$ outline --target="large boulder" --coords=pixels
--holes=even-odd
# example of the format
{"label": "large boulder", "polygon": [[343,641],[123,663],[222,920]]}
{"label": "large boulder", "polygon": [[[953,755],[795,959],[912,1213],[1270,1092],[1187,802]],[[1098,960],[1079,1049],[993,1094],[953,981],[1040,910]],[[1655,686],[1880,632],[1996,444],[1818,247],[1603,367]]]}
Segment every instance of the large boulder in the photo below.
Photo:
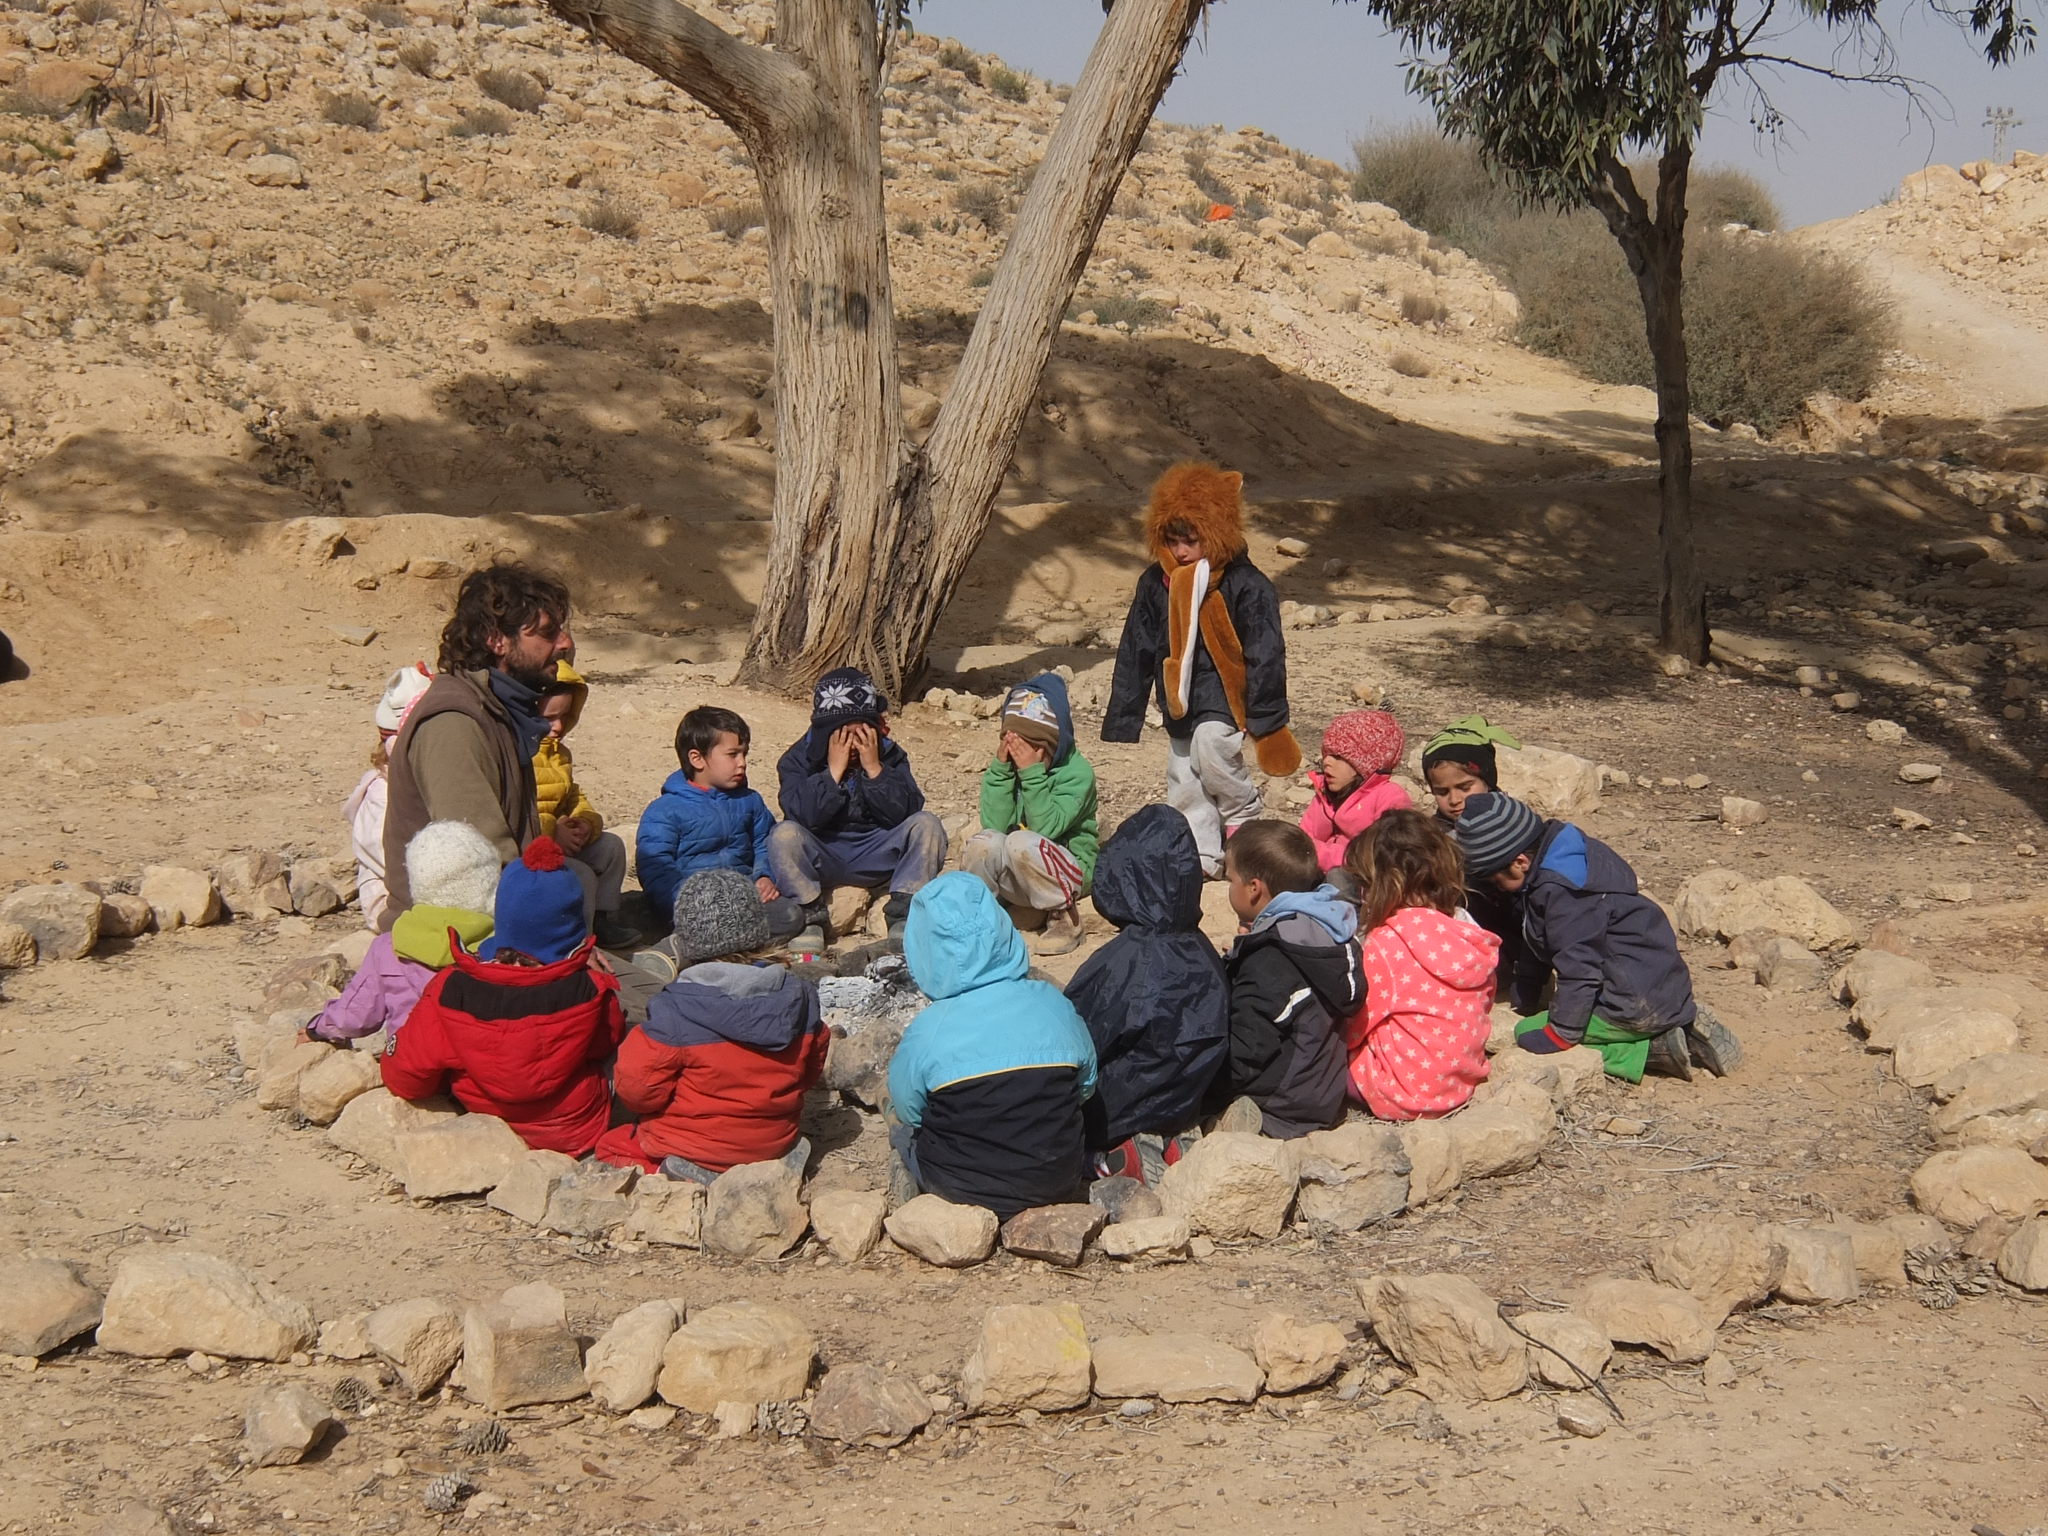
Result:
{"label": "large boulder", "polygon": [[1984,1012],[2015,1020],[2020,1012],[2017,1000],[2001,988],[1971,987],[1917,987],[1869,992],[1851,1009],[1851,1022],[1864,1033],[1870,1050],[1894,1050],[1903,1035],[1966,1013]]}
{"label": "large boulder", "polygon": [[487,1192],[505,1179],[530,1151],[520,1136],[502,1118],[472,1113],[434,1121],[414,1129],[400,1131],[394,1138],[394,1156],[408,1195],[418,1200]]}
{"label": "large boulder", "polygon": [[1454,1141],[1463,1177],[1469,1180],[1524,1171],[1535,1166],[1555,1128],[1556,1118],[1548,1094],[1533,1085],[1523,1085],[1513,1093],[1468,1106],[1443,1119]]}
{"label": "large boulder", "polygon": [[1399,1214],[1407,1205],[1411,1164],[1396,1128],[1363,1120],[1306,1135],[1300,1142],[1298,1203],[1301,1216],[1315,1228],[1346,1233]]}
{"label": "large boulder", "polygon": [[2017,1023],[2005,1014],[1981,1010],[1963,1010],[1900,1031],[1893,1048],[1893,1072],[1902,1082],[1915,1087],[1931,1086],[1958,1067],[1981,1057],[2014,1051],[2020,1041]]}
{"label": "large boulder", "polygon": [[1024,1258],[1032,1258],[1063,1267],[1079,1265],[1088,1245],[1106,1223],[1108,1213],[1092,1203],[1082,1202],[1032,1208],[1022,1211],[1001,1226],[1001,1243],[1005,1250]]}
{"label": "large boulder", "polygon": [[330,1126],[351,1101],[381,1086],[381,1071],[376,1057],[367,1051],[337,1048],[298,1074],[296,1106],[299,1114],[312,1125]]}
{"label": "large boulder", "polygon": [[1149,1398],[1171,1403],[1211,1401],[1255,1401],[1265,1381],[1253,1356],[1220,1341],[1180,1334],[1110,1336],[1094,1342],[1095,1391],[1104,1398]]}
{"label": "large boulder", "polygon": [[1501,791],[1525,802],[1542,817],[1573,821],[1599,808],[1601,801],[1601,777],[1598,765],[1574,754],[1539,747],[1501,748],[1496,751]]}
{"label": "large boulder", "polygon": [[667,1342],[656,1388],[664,1401],[698,1414],[712,1414],[721,1403],[753,1404],[792,1401],[804,1393],[816,1355],[816,1339],[795,1315],[777,1305],[744,1301],[695,1310]]}
{"label": "large boulder", "polygon": [[1792,937],[1811,950],[1823,950],[1854,943],[1857,934],[1853,924],[1805,881],[1796,876],[1781,876],[1746,884],[1729,895],[1719,910],[1716,931],[1724,940],[1755,931]]}
{"label": "large boulder", "polygon": [[1050,1305],[997,1305],[985,1311],[979,1338],[961,1373],[962,1398],[970,1411],[981,1413],[1011,1412],[1027,1408],[1053,1412],[1086,1404],[1093,1384],[1092,1352],[1080,1311],[1072,1302]]}
{"label": "large boulder", "polygon": [[2032,1292],[2048,1291],[2048,1218],[2036,1216],[2021,1224],[2003,1243],[1996,1261],[1997,1274],[2009,1283]]}
{"label": "large boulder", "polygon": [[1164,1173],[1159,1192],[1167,1214],[1185,1217],[1192,1230],[1223,1240],[1276,1237],[1283,1228],[1297,1190],[1300,1153],[1296,1143],[1244,1132],[1220,1132],[1203,1138]]}
{"label": "large boulder", "polygon": [[155,925],[160,932],[169,932],[178,928],[210,926],[221,921],[227,913],[212,877],[205,871],[173,866],[148,866],[143,871],[138,893],[150,904]]}
{"label": "large boulder", "polygon": [[1103,1228],[1098,1237],[1098,1246],[1105,1256],[1115,1259],[1138,1260],[1163,1260],[1182,1257],[1187,1253],[1192,1239],[1188,1221],[1181,1216],[1159,1215],[1111,1223]]}
{"label": "large boulder", "polygon": [[1410,1207],[1420,1207],[1446,1196],[1458,1187],[1464,1176],[1457,1138],[1443,1119],[1409,1121],[1398,1128],[1403,1149],[1411,1165],[1407,1202]]}
{"label": "large boulder", "polygon": [[1974,1146],[1934,1153],[1912,1176],[1911,1185],[1916,1206],[1951,1227],[1968,1231],[1990,1216],[2017,1223],[2048,1209],[2048,1168],[2017,1148],[1990,1146]]}
{"label": "large boulder", "polygon": [[629,1218],[631,1193],[639,1177],[639,1169],[618,1167],[592,1160],[579,1162],[559,1179],[550,1195],[540,1225],[550,1231],[572,1236],[595,1238],[622,1227]]}
{"label": "large boulder", "polygon": [[539,1226],[547,1219],[551,1202],[564,1181],[578,1166],[577,1160],[564,1153],[548,1150],[529,1150],[492,1189],[486,1198],[486,1205],[528,1225]]}
{"label": "large boulder", "polygon": [[1736,893],[1746,888],[1751,882],[1731,869],[1715,866],[1693,875],[1680,886],[1674,906],[1674,924],[1681,932],[1697,937],[1718,937],[1726,930],[1723,915]]}
{"label": "large boulder", "polygon": [[1712,1353],[1716,1342],[1716,1327],[1690,1292],[1650,1281],[1616,1278],[1597,1281],[1582,1289],[1572,1308],[1602,1329],[1612,1343],[1647,1346],[1676,1363],[1700,1363]]}
{"label": "large boulder", "polygon": [[692,1180],[675,1180],[659,1177],[642,1179],[634,1186],[623,1233],[629,1239],[677,1247],[700,1248],[702,1221],[706,1197],[705,1187]]}
{"label": "large boulder", "polygon": [[102,1295],[84,1283],[71,1263],[56,1258],[18,1256],[0,1259],[0,1354],[24,1357],[39,1357],[98,1325],[102,1314]]}
{"label": "large boulder", "polygon": [[205,1253],[155,1250],[131,1253],[116,1266],[96,1341],[110,1353],[159,1357],[198,1352],[224,1358],[280,1361],[313,1345],[318,1327],[306,1306],[235,1264]]}
{"label": "large boulder", "polygon": [[1390,1354],[1416,1372],[1417,1385],[1430,1395],[1464,1402],[1494,1400],[1521,1390],[1529,1376],[1526,1342],[1500,1319],[1497,1302],[1469,1280],[1452,1274],[1382,1275],[1357,1280],[1356,1288],[1375,1335]]}
{"label": "large boulder", "polygon": [[329,1143],[368,1162],[386,1173],[401,1175],[396,1143],[400,1135],[457,1118],[461,1112],[452,1100],[442,1097],[419,1101],[402,1100],[380,1086],[350,1101],[327,1130]]}
{"label": "large boulder", "polygon": [[0,899],[0,920],[16,925],[34,940],[38,959],[45,963],[57,960],[82,958],[90,954],[99,937],[101,896],[82,885],[67,882],[23,887]]}

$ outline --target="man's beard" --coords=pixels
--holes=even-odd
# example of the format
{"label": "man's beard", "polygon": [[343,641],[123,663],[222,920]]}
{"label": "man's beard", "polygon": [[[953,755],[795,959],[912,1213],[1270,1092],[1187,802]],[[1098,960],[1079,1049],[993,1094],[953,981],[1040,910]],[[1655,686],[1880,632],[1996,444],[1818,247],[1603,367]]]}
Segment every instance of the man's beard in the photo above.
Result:
{"label": "man's beard", "polygon": [[556,661],[552,658],[530,667],[514,664],[508,657],[503,669],[511,678],[525,686],[538,692],[555,681]]}

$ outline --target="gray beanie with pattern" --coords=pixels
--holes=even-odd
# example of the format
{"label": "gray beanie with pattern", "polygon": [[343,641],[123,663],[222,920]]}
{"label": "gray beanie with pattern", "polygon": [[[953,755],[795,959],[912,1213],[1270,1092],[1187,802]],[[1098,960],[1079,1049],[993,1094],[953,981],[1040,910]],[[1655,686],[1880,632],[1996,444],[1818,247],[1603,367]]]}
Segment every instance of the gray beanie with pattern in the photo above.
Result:
{"label": "gray beanie with pattern", "polygon": [[703,870],[689,877],[678,890],[673,911],[676,956],[682,967],[729,956],[749,954],[767,947],[771,937],[768,914],[752,878],[738,869]]}

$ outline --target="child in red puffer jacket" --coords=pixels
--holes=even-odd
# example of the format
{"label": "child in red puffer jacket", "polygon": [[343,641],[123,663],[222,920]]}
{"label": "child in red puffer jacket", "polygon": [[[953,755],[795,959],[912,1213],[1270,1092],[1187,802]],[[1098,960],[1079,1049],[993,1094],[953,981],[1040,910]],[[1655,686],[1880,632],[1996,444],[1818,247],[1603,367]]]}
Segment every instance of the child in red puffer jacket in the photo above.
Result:
{"label": "child in red puffer jacket", "polygon": [[449,1090],[468,1111],[501,1117],[533,1148],[580,1156],[594,1150],[609,1124],[611,1099],[605,1072],[625,1030],[616,977],[591,965],[594,941],[584,917],[583,886],[553,839],[541,836],[500,877],[495,904],[495,932],[472,956],[451,933],[452,966],[435,974],[381,1065],[385,1084],[398,1098],[421,1099]]}
{"label": "child in red puffer jacket", "polygon": [[1359,885],[1367,989],[1365,1002],[1345,1026],[1350,1094],[1381,1120],[1407,1120],[1440,1117],[1464,1105],[1488,1074],[1486,1051],[1500,941],[1462,910],[1466,881],[1457,845],[1434,818],[1418,810],[1390,810],[1352,841],[1345,865]]}

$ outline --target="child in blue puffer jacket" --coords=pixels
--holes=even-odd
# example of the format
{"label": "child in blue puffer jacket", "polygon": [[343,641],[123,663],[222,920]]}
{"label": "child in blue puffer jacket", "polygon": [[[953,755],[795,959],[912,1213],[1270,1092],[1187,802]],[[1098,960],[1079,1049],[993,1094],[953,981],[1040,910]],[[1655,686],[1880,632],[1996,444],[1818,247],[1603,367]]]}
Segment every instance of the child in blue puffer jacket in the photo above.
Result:
{"label": "child in blue puffer jacket", "polygon": [[772,938],[793,936],[804,924],[800,905],[779,890],[769,874],[766,845],[775,821],[761,794],[747,785],[747,760],[751,732],[745,720],[735,712],[714,706],[700,706],[685,714],[676,732],[675,747],[680,766],[641,816],[636,837],[637,870],[640,883],[660,913],[670,915],[681,886],[690,875],[710,869],[738,869],[749,875],[768,910]]}

